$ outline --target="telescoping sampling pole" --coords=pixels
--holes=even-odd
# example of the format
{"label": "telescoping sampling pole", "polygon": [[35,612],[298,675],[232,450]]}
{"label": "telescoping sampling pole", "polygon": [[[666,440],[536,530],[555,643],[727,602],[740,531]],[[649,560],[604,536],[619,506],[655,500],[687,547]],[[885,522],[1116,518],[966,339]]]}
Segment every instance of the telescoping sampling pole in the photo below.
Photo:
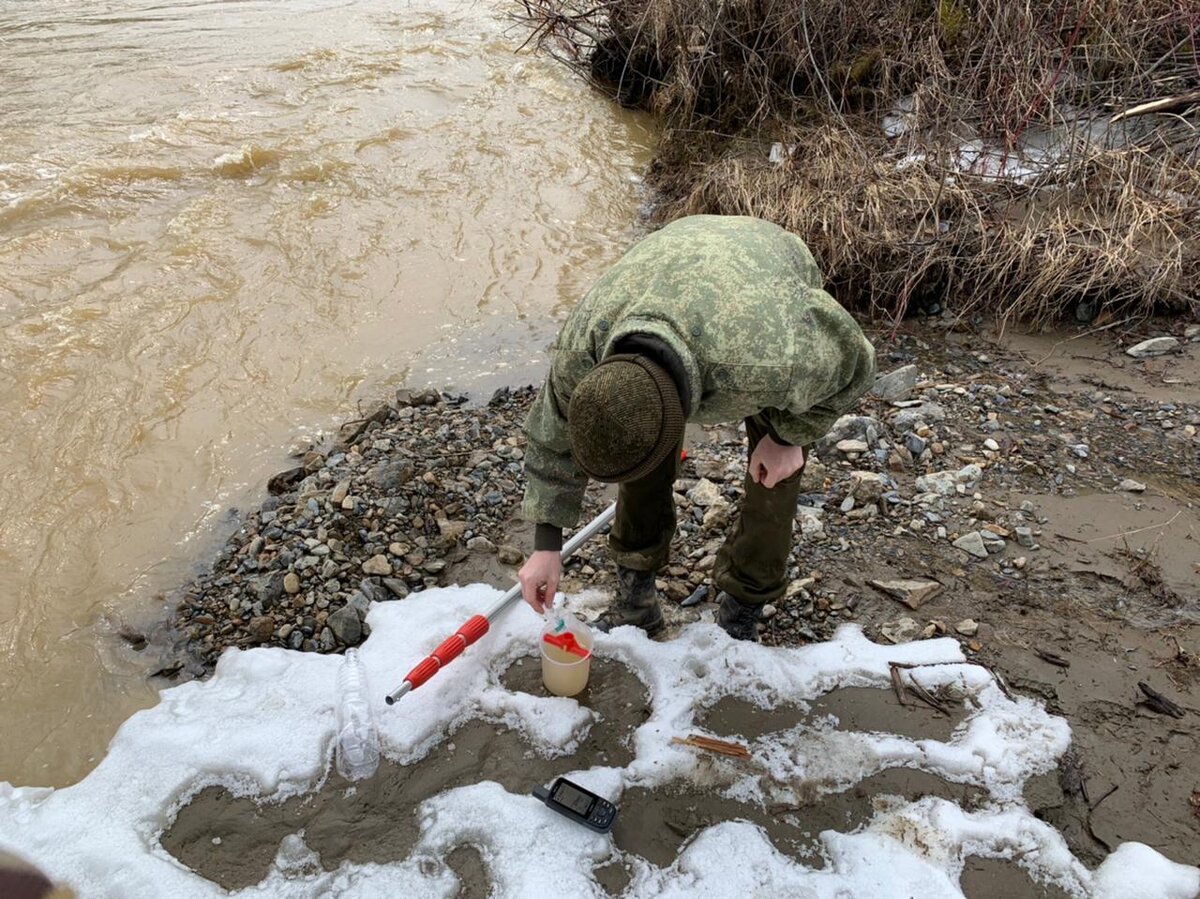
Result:
{"label": "telescoping sampling pole", "polygon": [[[436,648],[434,652],[409,672],[400,686],[386,697],[386,703],[391,706],[409,692],[421,686],[443,667],[448,664],[488,631],[491,623],[521,597],[522,592],[520,584],[513,586],[487,613],[474,615],[454,633]],[[593,520],[571,537],[561,550],[561,558],[565,561],[581,546],[611,521],[615,514],[617,504],[613,503]]]}

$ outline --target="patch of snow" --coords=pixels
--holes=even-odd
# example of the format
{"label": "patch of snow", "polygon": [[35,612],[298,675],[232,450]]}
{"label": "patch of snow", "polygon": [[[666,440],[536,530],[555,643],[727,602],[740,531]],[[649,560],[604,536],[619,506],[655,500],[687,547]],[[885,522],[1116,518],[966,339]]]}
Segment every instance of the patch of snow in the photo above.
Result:
{"label": "patch of snow", "polygon": [[[666,869],[618,853],[608,835],[596,835],[554,814],[534,799],[486,782],[446,791],[419,805],[420,836],[410,858],[389,865],[344,863],[334,871],[322,871],[300,833],[287,836],[266,879],[232,896],[277,899],[453,896],[459,883],[443,861],[454,847],[468,843],[480,847],[496,889],[503,896],[600,896],[593,869],[618,855],[633,871],[630,896],[790,895],[826,899],[963,896],[957,884],[966,855],[977,854],[1017,861],[1038,878],[1086,899],[1192,899],[1200,888],[1200,870],[1171,862],[1142,844],[1123,844],[1093,873],[1074,858],[1059,833],[1030,814],[1020,792],[1027,778],[1052,769],[1071,738],[1066,724],[1032,699],[1009,700],[983,668],[966,663],[957,642],[947,638],[887,647],[871,643],[856,626],[844,625],[828,643],[796,648],[773,648],[733,641],[713,624],[694,624],[671,641],[658,644],[631,627],[596,635],[595,653],[629,664],[647,685],[653,711],[633,735],[630,765],[575,771],[570,777],[616,802],[630,785],[651,788],[687,778],[732,796],[769,801],[784,798],[796,781],[846,786],[887,767],[911,766],[987,791],[988,801],[972,813],[939,798],[878,803],[873,819],[856,833],[821,833],[827,865],[816,871],[778,853],[760,829],[746,822],[722,822],[701,832]],[[55,790],[0,784],[0,846],[25,856],[77,890],[81,898],[222,897],[232,895],[186,868],[161,848],[159,837],[190,797],[211,784],[275,800],[311,791],[325,780],[332,758],[338,657],[261,648],[226,651],[210,679],[164,690],[157,706],[133,715],[118,731],[103,762],[75,786]],[[476,586],[433,590],[370,608],[371,635],[361,648],[384,755],[398,763],[415,763],[465,719],[484,717],[519,727],[544,755],[570,753],[594,721],[593,713],[569,699],[513,694],[498,683],[499,671],[535,647],[542,621],[522,607],[506,615],[480,642],[424,686],[389,709],[382,696],[462,621],[496,600],[497,590]],[[770,708],[784,702],[803,706],[837,686],[890,687],[889,663],[948,663],[905,671],[929,690],[947,686],[966,696],[970,713],[947,742],[804,726],[755,740],[749,764],[705,757],[670,740],[693,730],[699,712],[731,694]],[[602,598],[591,593],[568,601],[573,608],[598,605]]]}

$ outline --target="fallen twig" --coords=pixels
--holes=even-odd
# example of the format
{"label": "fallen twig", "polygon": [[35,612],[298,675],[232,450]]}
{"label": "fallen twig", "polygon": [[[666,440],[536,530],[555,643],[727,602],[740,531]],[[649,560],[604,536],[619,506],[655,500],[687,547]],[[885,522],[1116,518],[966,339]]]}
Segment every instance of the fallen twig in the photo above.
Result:
{"label": "fallen twig", "polygon": [[732,757],[746,759],[750,758],[750,753],[748,748],[741,744],[706,737],[698,735],[690,735],[686,738],[676,737],[672,738],[672,743],[690,746],[707,751]]}
{"label": "fallen twig", "polygon": [[1103,537],[1093,538],[1084,542],[1089,544],[1102,541],[1123,538],[1139,533],[1151,530],[1163,528],[1170,526],[1182,513],[1182,509],[1168,521],[1158,524],[1120,532]]}
{"label": "fallen twig", "polygon": [[1184,710],[1180,707],[1144,682],[1139,681],[1137,685],[1146,698],[1136,703],[1145,706],[1158,713],[1168,715],[1177,719],[1184,717]]}
{"label": "fallen twig", "polygon": [[904,695],[906,691],[900,675],[898,667],[893,663],[889,669],[894,691],[899,702],[903,707],[908,705]]}
{"label": "fallen twig", "polygon": [[1044,661],[1052,665],[1063,668],[1069,668],[1071,664],[1068,659],[1050,651],[1035,647],[1034,650],[1035,654]]}
{"label": "fallen twig", "polygon": [[1116,792],[1119,787],[1119,784],[1115,784],[1093,803],[1089,807],[1089,812],[1096,810],[1103,801]]}
{"label": "fallen twig", "polygon": [[920,685],[915,679],[910,679],[911,682],[907,685],[916,697],[936,711],[946,717],[950,717],[950,712],[948,708]]}

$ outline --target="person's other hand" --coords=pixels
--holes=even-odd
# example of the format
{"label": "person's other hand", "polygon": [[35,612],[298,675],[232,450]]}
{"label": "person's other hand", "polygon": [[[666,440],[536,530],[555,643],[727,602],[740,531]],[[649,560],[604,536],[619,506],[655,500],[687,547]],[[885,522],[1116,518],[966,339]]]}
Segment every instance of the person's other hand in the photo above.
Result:
{"label": "person's other hand", "polygon": [[542,614],[553,605],[554,598],[562,573],[562,562],[559,552],[554,550],[534,551],[518,572],[518,580],[521,586],[523,599],[537,614]]}
{"label": "person's other hand", "polygon": [[799,446],[785,446],[778,443],[768,435],[761,438],[750,457],[749,472],[751,479],[756,483],[770,489],[802,468],[805,462],[804,449]]}

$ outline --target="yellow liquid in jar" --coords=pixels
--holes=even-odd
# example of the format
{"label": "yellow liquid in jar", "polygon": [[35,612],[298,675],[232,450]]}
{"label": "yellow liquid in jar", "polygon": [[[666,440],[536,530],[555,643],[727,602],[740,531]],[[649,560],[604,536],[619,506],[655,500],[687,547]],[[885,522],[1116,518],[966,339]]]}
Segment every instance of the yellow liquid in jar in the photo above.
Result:
{"label": "yellow liquid in jar", "polygon": [[549,692],[555,695],[568,697],[576,695],[587,686],[590,672],[590,655],[582,659],[573,653],[569,653],[555,646],[542,642],[542,665],[544,685]]}

